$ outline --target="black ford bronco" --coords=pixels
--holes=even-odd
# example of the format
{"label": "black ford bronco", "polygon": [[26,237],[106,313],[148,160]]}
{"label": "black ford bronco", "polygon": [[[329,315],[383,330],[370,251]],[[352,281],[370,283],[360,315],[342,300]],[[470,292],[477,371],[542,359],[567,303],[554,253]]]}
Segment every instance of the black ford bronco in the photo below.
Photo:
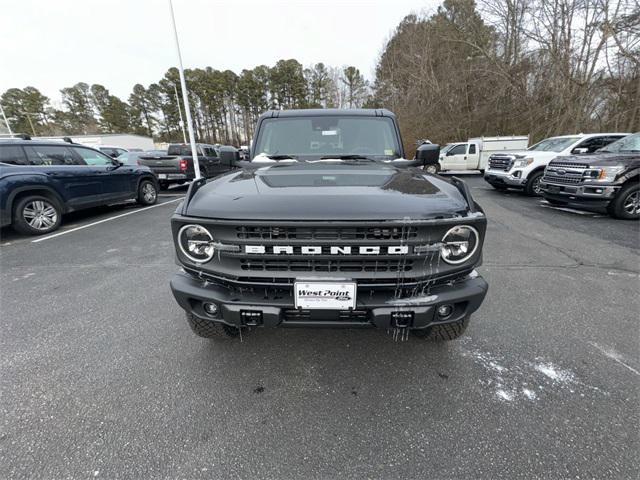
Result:
{"label": "black ford bronco", "polygon": [[407,339],[409,331],[432,340],[450,340],[460,336],[485,297],[488,286],[475,270],[480,265],[487,220],[480,206],[475,203],[466,184],[454,177],[448,180],[413,167],[439,161],[439,147],[428,143],[419,147],[415,161],[406,160],[395,116],[387,110],[323,110],[270,111],[260,116],[250,153],[251,160],[241,169],[210,181],[194,181],[171,221],[177,261],[182,268],[171,280],[171,289],[195,334],[205,337],[220,335],[240,336],[258,327],[379,327],[392,332],[395,339]]}

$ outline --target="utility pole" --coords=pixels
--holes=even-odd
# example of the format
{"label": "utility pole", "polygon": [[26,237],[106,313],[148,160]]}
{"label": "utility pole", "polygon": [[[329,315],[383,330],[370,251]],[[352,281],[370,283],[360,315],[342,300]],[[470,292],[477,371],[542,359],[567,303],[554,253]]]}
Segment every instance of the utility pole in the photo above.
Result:
{"label": "utility pole", "polygon": [[0,105],[0,111],[1,113],[8,130],[10,136],[13,136],[13,134],[9,123],[6,116],[3,108],[1,104]]}
{"label": "utility pole", "polygon": [[195,179],[198,180],[201,178],[198,158],[190,110],[182,61],[181,54],[173,9],[172,0],[168,0],[172,23],[175,41],[176,49],[178,57],[180,79],[183,99],[186,119],[188,128],[195,174]]}
{"label": "utility pole", "polygon": [[187,144],[187,140],[185,128],[183,119],[182,112],[180,105],[180,100],[178,94],[176,85],[174,83],[174,88],[176,99],[177,104],[179,112],[180,122],[180,126],[182,130],[183,135],[184,143]]}

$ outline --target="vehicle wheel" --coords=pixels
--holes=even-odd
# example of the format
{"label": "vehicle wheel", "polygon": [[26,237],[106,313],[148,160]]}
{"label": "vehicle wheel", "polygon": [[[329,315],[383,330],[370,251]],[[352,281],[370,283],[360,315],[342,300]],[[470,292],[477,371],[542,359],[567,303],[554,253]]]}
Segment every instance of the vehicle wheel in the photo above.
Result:
{"label": "vehicle wheel", "polygon": [[[187,320],[192,331],[197,335],[204,338],[222,338],[226,337],[233,338],[240,338],[240,332],[238,328],[232,327],[221,323],[199,318],[190,313],[186,313]],[[242,335],[245,336],[250,332],[250,328],[244,327],[242,329]]]}
{"label": "vehicle wheel", "polygon": [[160,180],[159,185],[160,190],[167,190],[169,187],[169,183],[165,181],[161,181]]}
{"label": "vehicle wheel", "polygon": [[428,165],[423,167],[423,170],[431,174],[437,174],[440,170],[440,165],[438,164],[431,164],[433,165]]}
{"label": "vehicle wheel", "polygon": [[138,191],[137,202],[142,205],[152,205],[156,203],[158,198],[156,186],[152,181],[148,180],[144,180],[139,183]]}
{"label": "vehicle wheel", "polygon": [[531,175],[527,181],[526,185],[524,189],[525,193],[530,196],[540,196],[542,192],[540,183],[543,176],[543,172],[541,171],[535,173]]}
{"label": "vehicle wheel", "polygon": [[466,317],[462,320],[449,324],[435,325],[426,329],[420,330],[412,330],[412,333],[416,336],[424,339],[430,341],[438,342],[454,340],[461,336],[465,331],[469,322],[469,317]]}
{"label": "vehicle wheel", "polygon": [[13,226],[15,230],[23,234],[38,235],[51,232],[59,228],[61,222],[62,210],[56,201],[44,196],[38,195],[31,195],[23,198],[18,201],[14,209],[13,218]]}
{"label": "vehicle wheel", "polygon": [[616,218],[625,219],[640,219],[640,185],[636,184],[631,184],[622,188],[608,208],[610,214]]}

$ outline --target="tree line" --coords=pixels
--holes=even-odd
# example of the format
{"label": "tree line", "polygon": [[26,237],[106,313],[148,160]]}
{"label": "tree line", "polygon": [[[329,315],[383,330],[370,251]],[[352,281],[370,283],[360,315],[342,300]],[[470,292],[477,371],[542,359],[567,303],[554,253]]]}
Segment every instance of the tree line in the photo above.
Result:
{"label": "tree line", "polygon": [[[263,65],[243,70],[239,75],[230,70],[222,71],[211,68],[184,70],[196,136],[203,142],[240,145],[250,140],[258,115],[269,109],[324,108],[357,108],[363,106],[371,96],[369,83],[358,69],[352,66],[338,68],[319,63],[306,68],[295,59],[279,60],[273,67]],[[13,131],[37,135],[49,135],[111,133],[130,133],[151,136],[160,141],[183,141],[180,119],[183,114],[182,94],[178,70],[171,67],[159,81],[146,86],[135,84],[126,102],[114,95],[103,85],[80,82],[61,90],[62,109],[52,108],[50,99],[34,87],[12,88],[4,92],[0,99]]]}
{"label": "tree line", "polygon": [[[251,138],[257,117],[267,109],[386,107],[397,113],[407,149],[411,154],[414,140],[424,138],[441,143],[485,135],[530,134],[532,141],[556,134],[598,131],[640,131],[640,0],[445,0],[435,12],[407,15],[394,30],[380,52],[375,78],[371,85],[354,66],[337,68],[320,63],[305,67],[296,59],[281,60],[272,66],[261,65],[238,73],[207,68],[185,70],[196,134],[201,142],[243,144]],[[182,95],[177,69],[172,67],[156,84],[134,86],[126,102],[111,94],[104,85],[80,83],[61,90],[62,109],[52,108],[50,99],[33,87],[8,89],[0,98],[13,130],[38,135],[127,132],[152,136],[158,141],[182,141],[178,98]]]}
{"label": "tree line", "polygon": [[425,136],[439,142],[465,139],[476,136],[530,134],[532,142],[552,135],[585,132],[634,132],[640,130],[640,2],[635,0],[501,0],[445,0],[433,15],[408,15],[397,27],[383,50],[376,72],[374,104],[390,108],[398,115],[405,142]]}

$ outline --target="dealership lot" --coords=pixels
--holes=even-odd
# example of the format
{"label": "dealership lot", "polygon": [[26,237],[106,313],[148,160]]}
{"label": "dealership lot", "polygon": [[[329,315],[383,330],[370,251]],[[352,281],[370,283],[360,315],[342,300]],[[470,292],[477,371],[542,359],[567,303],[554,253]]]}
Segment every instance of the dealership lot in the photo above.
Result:
{"label": "dealership lot", "polygon": [[185,189],[169,190],[152,209],[122,206],[74,215],[51,237],[24,237],[3,229],[1,245],[1,369],[0,478],[58,477],[137,478],[263,477],[542,478],[632,478],[638,472],[640,376],[639,336],[640,231],[638,223],[611,219],[605,215],[552,208],[539,199],[494,191],[477,174],[464,177],[489,218],[482,273],[491,285],[488,296],[463,338],[445,345],[428,344],[412,336],[408,342],[395,342],[384,331],[300,330],[261,330],[244,339],[213,343],[192,335],[168,288],[168,279],[176,269],[168,220]]}

